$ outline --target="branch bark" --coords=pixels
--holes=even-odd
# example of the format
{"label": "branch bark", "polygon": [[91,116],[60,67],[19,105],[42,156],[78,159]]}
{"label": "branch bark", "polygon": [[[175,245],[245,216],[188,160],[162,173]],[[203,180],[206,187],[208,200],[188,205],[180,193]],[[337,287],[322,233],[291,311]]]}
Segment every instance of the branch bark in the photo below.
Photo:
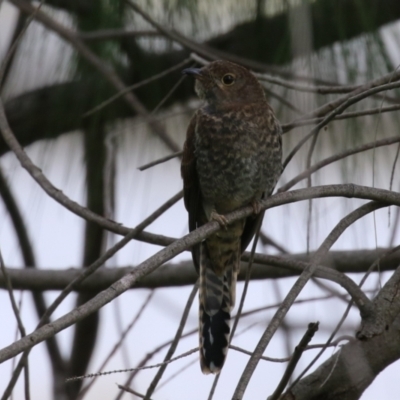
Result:
{"label": "branch bark", "polygon": [[[399,312],[400,300],[399,269],[396,278],[390,280],[382,289],[374,301],[375,306],[385,301],[385,314],[394,314],[386,322],[384,329],[368,338],[364,336],[362,341],[355,339],[344,346],[312,373],[303,379],[289,391],[282,396],[280,400],[334,400],[338,399],[345,400],[357,400],[380,372],[400,358],[400,316]],[[391,303],[385,299],[387,292],[398,294],[391,297]],[[380,318],[376,318],[375,324],[381,325]]]}
{"label": "branch bark", "polygon": [[[14,289],[21,290],[41,291],[52,290],[62,290],[74,279],[80,274],[81,270],[77,268],[71,268],[62,270],[52,269],[34,269],[7,268],[7,272],[11,280]],[[197,274],[190,260],[174,264],[165,264],[156,271],[137,282],[132,288],[154,288],[192,285],[196,282]],[[389,250],[384,248],[375,250],[332,251],[323,259],[322,264],[327,268],[344,273],[364,273],[378,259]],[[251,280],[272,279],[277,279],[299,275],[300,270],[289,269],[289,265],[284,268],[285,260],[289,259],[295,262],[309,263],[312,254],[291,254],[286,257],[281,257],[256,254]],[[79,292],[104,290],[125,275],[133,271],[135,267],[111,267],[109,268],[102,268],[86,279],[74,289]],[[400,253],[398,252],[381,259],[379,266],[381,271],[394,271],[400,264]],[[249,253],[244,254],[240,273],[238,279],[244,281]],[[0,273],[0,288],[6,289],[4,276]]]}

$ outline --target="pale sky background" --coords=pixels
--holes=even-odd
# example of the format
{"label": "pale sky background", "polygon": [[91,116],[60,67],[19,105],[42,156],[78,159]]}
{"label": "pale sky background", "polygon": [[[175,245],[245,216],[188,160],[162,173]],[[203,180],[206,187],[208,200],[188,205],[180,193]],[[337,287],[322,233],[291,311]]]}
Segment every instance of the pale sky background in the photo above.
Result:
{"label": "pale sky background", "polygon": [[[178,161],[174,160],[143,172],[137,170],[138,166],[169,153],[168,149],[147,131],[145,124],[135,120],[122,122],[112,127],[118,138],[118,170],[116,220],[127,226],[134,226],[182,188]],[[42,268],[66,268],[79,266],[81,261],[84,221],[66,210],[47,196],[20,166],[13,154],[7,153],[0,161],[27,222],[30,236],[33,241],[38,265]],[[107,366],[106,371],[133,367],[150,351],[174,335],[191,287],[157,290],[150,305],[128,337],[123,348]],[[71,49],[54,35],[44,35],[41,44],[30,38],[44,30],[34,23],[17,57],[30,57],[29,65],[19,64],[12,87],[6,87],[5,98],[11,98],[26,90],[64,80],[68,75],[68,62],[72,54]],[[39,165],[54,185],[80,204],[85,204],[83,157],[80,133],[68,133],[55,140],[38,143],[26,149],[33,161]],[[119,312],[124,328],[132,320],[148,295],[149,290],[137,289],[126,293],[102,310],[98,344],[88,372],[95,372],[118,338],[117,317]],[[307,203],[303,203],[268,210],[264,223],[264,231],[293,253],[306,251]],[[213,377],[201,375],[196,354],[169,365],[163,381],[192,360],[197,360],[180,375],[152,395],[155,400],[202,400],[206,398],[213,381]],[[296,329],[291,344],[292,350],[310,322],[320,320],[320,329],[312,343],[323,343],[341,317],[345,307],[344,303],[333,300],[293,307],[284,321]],[[375,213],[377,243],[375,237],[374,217],[370,215],[358,222],[339,239],[333,249],[373,248],[387,246],[390,235],[387,209]],[[311,246],[314,250],[340,219],[363,202],[354,200],[325,199],[314,202],[314,222],[312,228]],[[35,346],[30,356],[32,399],[51,400],[50,370],[45,345]],[[283,372],[283,366],[261,361],[246,392],[245,399],[264,399],[273,392]],[[295,279],[284,279],[276,285],[270,281],[251,282],[245,310],[276,303],[277,286],[281,296],[285,296]],[[363,395],[362,400],[398,399],[400,362],[396,362],[382,373]],[[230,398],[249,356],[230,350],[214,399]],[[18,245],[6,211],[0,201],[0,247],[7,267],[20,267],[22,263]],[[151,232],[179,237],[187,232],[187,219],[184,204],[180,202],[147,229]],[[254,324],[246,333],[234,339],[233,344],[252,351],[274,312],[267,311],[242,320],[237,333]],[[109,266],[137,265],[160,248],[133,241],[108,262]],[[0,291],[0,348],[15,341],[16,325],[6,291]],[[118,390],[115,383],[124,384],[125,373],[98,378],[86,399],[114,399]],[[15,11],[6,1],[0,7],[0,56],[2,60],[15,18]],[[372,180],[372,151],[366,164],[356,157],[348,165],[352,168],[348,182],[370,185]],[[376,186],[387,189],[389,185],[386,159],[394,160],[394,148],[376,150]],[[400,28],[399,24],[383,28],[383,36],[396,66],[400,61],[398,42]],[[335,165],[324,169],[314,177],[314,185],[343,182],[343,171]],[[22,316],[27,332],[32,331],[38,321],[28,292],[22,294]],[[179,144],[183,143],[187,121],[175,116],[166,121],[167,130]],[[391,136],[389,118],[382,116],[378,127],[365,120],[366,136],[373,140],[375,132]],[[266,351],[266,356],[285,357],[286,345],[282,335],[277,334]],[[143,393],[157,370],[147,370],[138,374],[135,389]],[[12,361],[0,364],[0,392],[5,389],[12,367]],[[343,334],[353,334],[359,321],[359,315],[354,309],[344,325]],[[197,334],[181,341],[175,356],[198,345]],[[70,346],[72,329],[67,329],[57,336],[64,351]],[[197,326],[197,301],[192,308],[185,332]],[[56,311],[55,318],[70,310],[75,296],[71,295]],[[310,283],[299,296],[303,299],[323,293]],[[293,163],[280,180],[285,182],[297,173],[300,164]],[[299,363],[294,376],[300,372],[315,353],[310,351]],[[21,377],[14,399],[23,399],[23,381]],[[379,278],[374,274],[367,282],[367,287],[375,288]],[[329,134],[344,127],[340,122],[329,127]],[[319,159],[330,154],[329,149],[321,145]],[[162,351],[150,363],[160,362],[165,355]],[[390,274],[381,274],[380,279],[383,285]],[[190,257],[187,253],[176,258],[173,262]],[[56,293],[45,293],[49,302]],[[285,153],[293,144],[285,141]],[[395,180],[395,189],[399,190],[399,179]],[[326,350],[327,358],[336,350]],[[358,282],[362,276],[354,275],[353,279]],[[305,100],[298,95],[298,104]],[[399,231],[395,245],[400,239]],[[239,284],[239,295],[243,287]]]}

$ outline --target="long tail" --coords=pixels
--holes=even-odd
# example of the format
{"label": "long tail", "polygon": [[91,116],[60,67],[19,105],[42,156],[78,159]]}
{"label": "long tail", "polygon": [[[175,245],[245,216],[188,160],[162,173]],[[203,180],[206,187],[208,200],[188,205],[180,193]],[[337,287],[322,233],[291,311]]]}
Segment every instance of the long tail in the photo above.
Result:
{"label": "long tail", "polygon": [[230,312],[234,306],[235,300],[236,281],[240,260],[240,241],[235,240],[225,252],[224,268],[217,273],[218,269],[210,256],[210,251],[213,252],[206,242],[201,243],[200,262],[200,288],[199,293],[200,299],[199,322],[200,361],[202,372],[206,374],[212,373],[217,374],[222,368],[228,351],[230,327]]}

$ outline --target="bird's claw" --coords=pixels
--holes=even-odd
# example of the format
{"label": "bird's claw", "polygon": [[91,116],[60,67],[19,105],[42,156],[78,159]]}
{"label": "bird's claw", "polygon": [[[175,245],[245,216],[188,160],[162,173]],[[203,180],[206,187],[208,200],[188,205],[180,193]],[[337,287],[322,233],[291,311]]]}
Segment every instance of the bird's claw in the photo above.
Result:
{"label": "bird's claw", "polygon": [[262,209],[261,206],[261,202],[258,200],[253,200],[251,203],[251,205],[253,209],[253,213],[257,215],[258,214],[260,213]]}
{"label": "bird's claw", "polygon": [[211,212],[210,219],[218,222],[222,228],[227,229],[228,222],[224,215],[219,214],[214,210]]}

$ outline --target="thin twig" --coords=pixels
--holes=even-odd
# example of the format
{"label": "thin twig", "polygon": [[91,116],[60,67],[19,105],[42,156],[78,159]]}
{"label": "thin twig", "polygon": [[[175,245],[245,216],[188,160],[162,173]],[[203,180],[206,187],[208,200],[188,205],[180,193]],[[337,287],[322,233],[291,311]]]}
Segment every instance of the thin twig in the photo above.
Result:
{"label": "thin twig", "polygon": [[90,374],[83,375],[81,376],[73,377],[66,379],[66,383],[71,382],[78,380],[86,379],[91,378],[98,376],[102,376],[120,373],[124,373],[133,371],[149,369],[158,368],[164,365],[169,364],[180,359],[188,356],[194,353],[198,352],[199,348],[197,347],[183,353],[176,357],[170,359],[170,360],[153,365],[136,368],[122,369],[118,370],[106,371]]}
{"label": "thin twig", "polygon": [[232,400],[241,400],[243,396],[251,377],[254,372],[259,360],[280,324],[293,303],[311,277],[317,269],[317,266],[320,262],[322,258],[346,228],[359,219],[367,214],[387,205],[375,202],[370,202],[354,211],[340,221],[327,237],[314,255],[311,263],[309,267],[305,269],[290,290],[282,304],[275,314],[256,347],[252,356],[248,362],[235,390]]}
{"label": "thin twig", "polygon": [[391,234],[390,241],[389,240],[390,247],[394,247],[393,246],[397,233],[400,223],[400,209],[398,206],[396,209],[396,214],[394,218],[393,229]]}
{"label": "thin twig", "polygon": [[183,151],[178,151],[178,152],[168,155],[158,159],[146,164],[139,167],[138,166],[138,170],[143,171],[152,167],[160,164],[170,160],[177,157],[181,157],[183,153]]}
{"label": "thin twig", "polygon": [[350,300],[349,304],[347,305],[346,309],[338,323],[326,342],[322,347],[320,351],[316,355],[307,366],[291,384],[287,391],[291,391],[292,389],[312,367],[325,351],[329,347],[331,346],[333,339],[342,326],[346,319],[353,305],[353,300]]}
{"label": "thin twig", "polygon": [[[382,84],[378,86],[374,86],[359,93],[359,90],[355,91],[357,94],[350,96],[346,97],[342,102],[338,102],[339,105],[331,112],[325,116],[323,120],[314,127],[295,147],[289,154],[286,158],[283,163],[283,168],[285,168],[294,156],[304,144],[311,138],[317,134],[320,130],[322,128],[336,116],[352,105],[373,94],[378,93],[382,91],[391,90],[400,87],[400,82],[394,82],[390,83]],[[320,116],[317,112],[315,115]]]}
{"label": "thin twig", "polygon": [[[241,57],[212,48],[204,44],[199,44],[177,32],[169,29],[155,21],[152,17],[140,8],[136,3],[131,0],[125,0],[125,3],[151,25],[159,32],[169,39],[178,43],[182,46],[211,60],[224,59],[228,60],[247,66],[251,68],[260,69],[265,71],[274,72],[278,74],[287,75],[283,69],[276,68],[262,64],[252,60],[245,59]],[[190,55],[194,60],[194,54]],[[308,78],[304,77],[302,78],[306,79]]]}
{"label": "thin twig", "polygon": [[[394,227],[392,231],[391,237],[389,241],[390,247],[392,247],[393,246],[395,237],[397,232],[399,219],[400,217],[400,211],[399,207],[396,211],[395,221],[394,223]],[[393,180],[394,178],[397,161],[399,157],[400,151],[400,142],[397,147],[396,155],[395,156],[392,167],[390,180],[389,189],[390,190],[392,190],[393,184]],[[388,217],[389,225],[390,227],[391,208],[389,208],[388,211]]]}
{"label": "thin twig", "polygon": [[[287,390],[290,391],[312,367],[321,356],[328,347],[333,340],[342,325],[347,317],[353,304],[354,300],[351,300],[337,325],[320,351],[296,379]],[[400,250],[400,246],[398,246],[389,250],[382,255],[373,262],[367,271],[358,285],[360,289],[363,285],[368,277],[379,263],[383,259],[389,255]]]}
{"label": "thin twig", "polygon": [[[150,301],[154,294],[154,289],[148,295],[142,305],[130,324],[128,325],[122,333],[119,340],[113,347],[108,355],[105,359],[100,367],[99,366],[98,372],[102,372],[105,367],[110,360],[116,352],[121,346],[127,335],[132,329],[143,313],[146,308],[150,303]],[[87,385],[79,392],[77,400],[82,400],[90,388],[95,382],[97,377],[94,377],[94,379],[90,381],[88,385]]]}
{"label": "thin twig", "polygon": [[[127,234],[123,239],[118,242],[106,252],[97,260],[89,266],[80,272],[78,276],[64,288],[54,301],[42,316],[36,328],[36,330],[48,322],[49,318],[55,310],[74,288],[77,285],[93,273],[99,268],[110,258],[130,241],[147,226],[155,220],[160,215],[175,203],[181,197],[181,191],[178,194],[174,196],[159,208]],[[30,349],[26,349],[16,369],[15,368],[13,379],[14,385],[18,376],[21,371],[25,361],[23,360],[27,359]]]}
{"label": "thin twig", "polygon": [[[165,342],[154,349],[149,353],[147,353],[143,359],[138,363],[137,368],[140,367],[145,366],[149,360],[151,360],[153,357],[167,346],[171,345],[173,341],[173,339],[170,340],[166,342]],[[134,370],[127,379],[124,385],[124,386],[128,387],[129,386],[136,375],[140,370]],[[198,328],[196,328],[182,335],[181,338],[184,338],[189,336],[198,332]],[[123,392],[119,392],[115,400],[120,400],[123,396]]]}
{"label": "thin twig", "polygon": [[[187,321],[188,316],[198,290],[199,282],[197,281],[192,290],[190,294],[185,307],[177,330],[175,336],[167,353],[164,358],[164,363],[168,362],[172,357],[175,352],[180,340],[185,326]],[[168,365],[169,364],[163,364],[157,372],[155,376],[149,386],[146,392],[145,400],[150,400],[150,397],[153,393],[156,388],[158,383],[161,379]]]}
{"label": "thin twig", "polygon": [[[100,308],[129,289],[137,280],[157,269],[161,264],[219,230],[220,226],[216,221],[212,221],[174,242],[143,262],[131,272],[116,282],[109,288],[100,293],[83,305],[71,311],[52,323],[51,326],[44,326],[35,332],[0,350],[0,362],[15,356],[23,351],[52,336]],[[384,201],[386,206],[390,204],[400,205],[400,194],[386,190],[346,184],[348,185],[331,185],[293,191],[274,195],[259,203],[262,210],[285,203],[306,199],[310,197],[319,197],[340,196],[365,198]],[[228,223],[241,219],[252,214],[254,210],[249,205],[226,215]],[[312,272],[317,269],[317,265],[313,265]],[[309,275],[309,268],[303,274]]]}
{"label": "thin twig", "polygon": [[[43,0],[40,1],[34,12],[25,20],[25,25],[14,39],[5,56],[0,67],[0,89],[2,86],[4,76],[7,72],[7,68],[17,48],[30,24],[42,7]],[[25,383],[24,390],[26,400],[30,400],[30,387],[28,353],[19,360],[19,365],[14,371],[9,383],[4,392],[2,400],[6,399],[10,396],[19,376],[21,370],[24,368]],[[2,272],[6,279],[7,285],[11,290],[10,295],[13,310],[17,312],[16,315],[18,326],[21,332],[21,336],[25,336],[25,330],[21,320],[19,320],[19,315],[18,308],[14,308],[13,299],[15,304],[11,284],[6,274],[1,253],[0,251],[0,260]],[[55,354],[59,355],[59,352],[55,342],[48,342],[48,348],[50,348],[54,351],[49,351],[52,362],[55,364],[54,356]],[[39,293],[34,299],[36,310],[41,311],[39,306],[45,306],[44,299]],[[25,240],[25,259],[31,255],[31,260],[34,261],[33,252],[29,252],[29,240]],[[23,231],[17,229],[19,236],[23,238]],[[15,207],[16,212],[14,215],[14,220],[18,213],[18,211]],[[0,96],[0,108],[3,107]],[[9,195],[9,199],[14,200]],[[21,14],[18,19],[21,20]],[[17,370],[19,366],[19,371]]]}
{"label": "thin twig", "polygon": [[357,98],[357,96],[368,92],[368,96],[376,94],[380,92],[381,90],[376,91],[372,90],[381,87],[386,86],[388,82],[392,82],[392,88],[399,87],[395,85],[400,78],[400,70],[395,72],[391,72],[380,77],[370,81],[358,87],[358,88],[344,96],[342,96],[318,108],[311,113],[309,117],[318,117],[323,116],[329,113],[333,110],[339,107],[344,104],[352,98]]}
{"label": "thin twig", "polygon": [[[334,117],[331,121],[341,120],[359,117],[364,116],[377,114],[381,114],[387,112],[391,112],[400,110],[400,105],[396,105],[367,109],[358,111],[350,112],[343,113]],[[318,118],[309,118],[300,120],[296,120],[290,123],[282,124],[282,132],[286,133],[290,131],[296,127],[302,126],[315,125],[323,120],[323,116]]]}
{"label": "thin twig", "polygon": [[278,400],[290,379],[297,364],[306,348],[316,332],[318,332],[319,322],[314,323],[310,323],[306,332],[299,343],[296,347],[292,357],[289,363],[286,368],[285,372],[282,378],[273,394],[267,400]]}
{"label": "thin twig", "polygon": [[[138,397],[142,398],[146,397],[145,396],[139,393],[128,387],[121,385],[117,384],[117,386],[120,390],[133,394]],[[150,398],[149,400],[151,400]]]}
{"label": "thin twig", "polygon": [[389,190],[392,190],[394,176],[397,162],[398,158],[399,160],[400,148],[400,143],[397,147],[396,155],[395,156],[392,167],[390,179]]}
{"label": "thin twig", "polygon": [[261,243],[265,246],[270,246],[274,248],[283,254],[289,254],[289,253],[284,247],[279,244],[269,236],[264,233],[264,232],[260,230],[260,237]]}
{"label": "thin twig", "polygon": [[[362,313],[365,307],[365,311],[366,313],[371,305],[371,302],[362,290],[361,291],[354,281],[345,274],[339,272],[334,269],[325,267],[321,265],[319,265],[312,276],[319,278],[328,279],[342,286],[350,295]],[[286,266],[286,268],[292,268],[295,270],[303,272],[311,267],[311,263],[296,261],[292,259],[270,256],[266,256],[262,254],[258,254],[254,256],[256,263],[268,258],[268,264],[278,267]]]}
{"label": "thin twig", "polygon": [[78,32],[77,34],[79,38],[85,41],[96,41],[111,40],[123,38],[128,37],[142,37],[144,36],[159,37],[160,33],[154,30],[141,30],[119,29],[102,29],[98,30],[85,32]]}
{"label": "thin twig", "polygon": [[139,82],[125,88],[93,108],[83,114],[82,117],[88,117],[94,113],[99,111],[108,105],[112,103],[126,94],[141,87],[157,80],[177,70],[182,68],[190,62],[191,62],[191,58],[188,58],[183,61],[161,72]]}
{"label": "thin twig", "polygon": [[147,227],[159,217],[166,211],[169,209],[180,200],[182,199],[183,195],[183,191],[181,190],[164,203],[148,217],[139,224],[132,230],[136,230],[136,235],[142,231]]}
{"label": "thin twig", "polygon": [[296,184],[309,176],[313,173],[326,166],[334,162],[345,158],[349,156],[375,148],[389,145],[400,142],[400,136],[398,135],[391,137],[387,138],[361,145],[353,149],[347,150],[329,157],[325,159],[320,161],[298,175],[293,178],[288,182],[279,188],[277,192],[283,192],[288,190]]}
{"label": "thin twig", "polygon": [[[21,337],[26,337],[26,331],[23,323],[21,318],[17,303],[14,296],[12,285],[7,273],[0,248],[0,268],[5,278],[7,286],[7,291],[9,296],[12,309],[17,322],[17,325],[20,332]],[[27,400],[31,399],[30,398],[29,389],[29,367],[28,360],[27,357],[24,361],[23,365],[25,372],[25,396]],[[2,400],[6,400],[10,395],[14,385],[15,374],[14,372],[12,378],[4,393],[3,392]]]}
{"label": "thin twig", "polygon": [[178,376],[184,371],[186,370],[193,365],[199,361],[196,359],[195,359],[189,362],[185,365],[180,368],[166,379],[158,385],[155,391],[161,390],[160,389],[171,381]]}
{"label": "thin twig", "polygon": [[[381,113],[397,111],[400,110],[400,105],[394,105],[385,107],[368,109],[361,111],[343,113],[334,117],[332,120],[340,120]],[[314,125],[323,121],[322,117],[318,118],[306,119],[301,121],[293,122],[281,125],[283,133],[286,133],[297,127],[301,126]],[[165,162],[182,155],[182,150],[172,154],[158,159],[153,161],[137,168],[142,171]]]}
{"label": "thin twig", "polygon": [[[290,361],[291,357],[281,358],[275,358],[263,356],[259,359],[265,360],[263,361],[273,362],[282,363]],[[248,351],[244,349],[230,344],[229,347],[230,348],[234,350],[250,356],[252,355],[252,352]]]}
{"label": "thin twig", "polygon": [[[285,352],[286,356],[290,358],[290,357],[292,353],[292,333],[293,333],[287,321],[283,320],[280,326],[281,332],[283,339],[285,347]],[[273,280],[275,281],[271,282],[275,297],[276,301],[280,304],[282,303],[283,297],[280,289],[279,282],[278,280]]]}
{"label": "thin twig", "polygon": [[152,110],[151,115],[155,115],[157,112],[165,103],[172,95],[181,84],[186,78],[186,75],[185,75],[181,77],[180,78],[173,86],[169,91],[160,101],[154,109]]}
{"label": "thin twig", "polygon": [[[321,296],[317,296],[309,298],[297,300],[292,304],[295,305],[299,305],[310,302],[319,302],[325,300],[330,300],[333,298],[337,298],[337,296],[335,295],[329,294],[331,295]],[[253,309],[248,311],[244,313],[242,313],[242,318],[253,315],[253,314],[272,309],[276,308],[280,306],[282,302],[280,301],[281,302],[270,305]],[[344,298],[348,297],[348,295],[342,295],[339,297]]]}
{"label": "thin twig", "polygon": [[39,4],[35,9],[33,13],[26,19],[25,25],[14,40],[8,50],[5,57],[2,62],[0,68],[0,88],[1,88],[4,76],[6,72],[7,67],[17,48],[30,24],[40,10],[44,1],[45,0],[40,0]]}
{"label": "thin twig", "polygon": [[[112,232],[124,235],[126,235],[131,232],[131,230],[117,223],[99,215],[73,201],[51,183],[43,173],[41,169],[36,166],[29,157],[19,143],[9,125],[5,113],[4,105],[0,97],[0,130],[5,141],[16,155],[23,168],[27,170],[35,181],[38,183],[47,194],[61,204],[66,208],[87,220],[98,224],[104,228]],[[161,238],[161,236],[157,235],[138,233],[138,237],[157,238]]]}
{"label": "thin twig", "polygon": [[[313,205],[312,199],[308,199],[308,205],[307,228],[307,241],[306,245],[307,253],[310,251],[310,247],[311,229]],[[306,165],[306,170],[310,169],[312,160],[312,156],[314,152],[318,138],[319,134],[318,130],[314,136],[313,136],[311,144],[309,150],[307,154]],[[307,177],[307,186],[308,188],[312,187],[312,177],[310,173]]]}
{"label": "thin twig", "polygon": [[[350,283],[352,280],[345,275],[346,272],[363,273],[379,255],[384,253],[387,249],[369,250],[365,249],[356,251],[343,251],[331,252],[323,261],[331,267],[318,266],[315,277],[325,279],[340,284],[347,291],[351,290],[351,285],[357,285],[347,283],[348,278]],[[35,291],[58,290],[63,290],[75,277],[81,273],[81,268],[63,270],[42,270],[28,271],[29,274],[19,268],[8,268],[7,272],[15,289]],[[303,254],[293,254],[287,257],[272,256],[256,253],[255,258],[256,263],[252,275],[252,280],[274,279],[297,276],[307,267],[307,256]],[[159,270],[138,282],[130,289],[141,288],[153,289],[164,287],[174,287],[186,285],[193,285],[196,281],[197,275],[193,268],[192,262],[188,260],[178,263],[170,263],[165,265]],[[73,289],[78,292],[98,292],[105,289],[126,274],[132,271],[134,267],[113,267],[102,269]],[[380,271],[393,271],[400,264],[400,256],[394,256],[380,264]],[[244,281],[247,267],[245,260],[249,258],[249,252],[245,252],[242,257],[243,262],[238,277],[238,281]],[[0,272],[0,288],[6,288],[3,276]],[[334,293],[331,288],[329,292],[340,298],[340,293]]]}
{"label": "thin twig", "polygon": [[[265,71],[269,70],[277,75],[284,76],[292,79],[292,80],[277,78],[267,74],[254,72],[252,73],[260,80],[269,82],[290,89],[306,92],[310,92],[324,94],[330,94],[351,93],[363,87],[368,84],[360,85],[344,85],[334,82],[328,82],[314,77],[298,75],[286,72],[284,69],[275,68],[263,65],[253,60],[250,60],[223,52],[216,51],[215,49],[211,49],[215,54],[219,54],[221,59],[225,59],[236,62],[251,69],[261,70]],[[202,65],[207,65],[211,62],[195,53],[193,53],[189,56],[195,61]],[[399,104],[400,99],[385,96],[384,99],[395,104]],[[293,79],[300,81],[304,81],[312,85],[304,85],[293,83]],[[398,75],[391,80],[392,81],[399,80]],[[208,59],[215,60],[215,56],[209,56]],[[321,83],[320,85],[316,85],[317,81]],[[186,46],[182,41],[181,45]],[[381,97],[379,94],[377,97]]]}
{"label": "thin twig", "polygon": [[289,109],[293,111],[297,114],[301,116],[305,116],[305,112],[300,109],[284,97],[278,94],[265,86],[264,85],[264,90],[267,94],[267,99],[268,97],[277,99],[280,103],[284,105]]}
{"label": "thin twig", "polygon": [[[0,129],[5,141],[10,147],[17,157],[21,164],[39,184],[46,193],[69,210],[89,221],[95,222],[104,228],[115,233],[126,235],[130,230],[93,212],[73,201],[56,188],[51,183],[39,168],[35,165],[22,148],[9,126],[5,113],[4,106],[0,98]],[[329,192],[332,195],[339,195],[344,192],[346,196],[351,196],[365,198],[372,200],[382,200],[391,202],[396,205],[397,199],[397,193],[354,185],[330,185],[329,188],[317,188],[315,197],[325,197]],[[137,240],[144,240],[150,243],[155,243],[165,245],[171,244],[173,239],[147,233],[143,233],[137,236]],[[283,200],[278,196],[274,196],[274,200],[278,199]],[[246,209],[250,212],[250,207]]]}

